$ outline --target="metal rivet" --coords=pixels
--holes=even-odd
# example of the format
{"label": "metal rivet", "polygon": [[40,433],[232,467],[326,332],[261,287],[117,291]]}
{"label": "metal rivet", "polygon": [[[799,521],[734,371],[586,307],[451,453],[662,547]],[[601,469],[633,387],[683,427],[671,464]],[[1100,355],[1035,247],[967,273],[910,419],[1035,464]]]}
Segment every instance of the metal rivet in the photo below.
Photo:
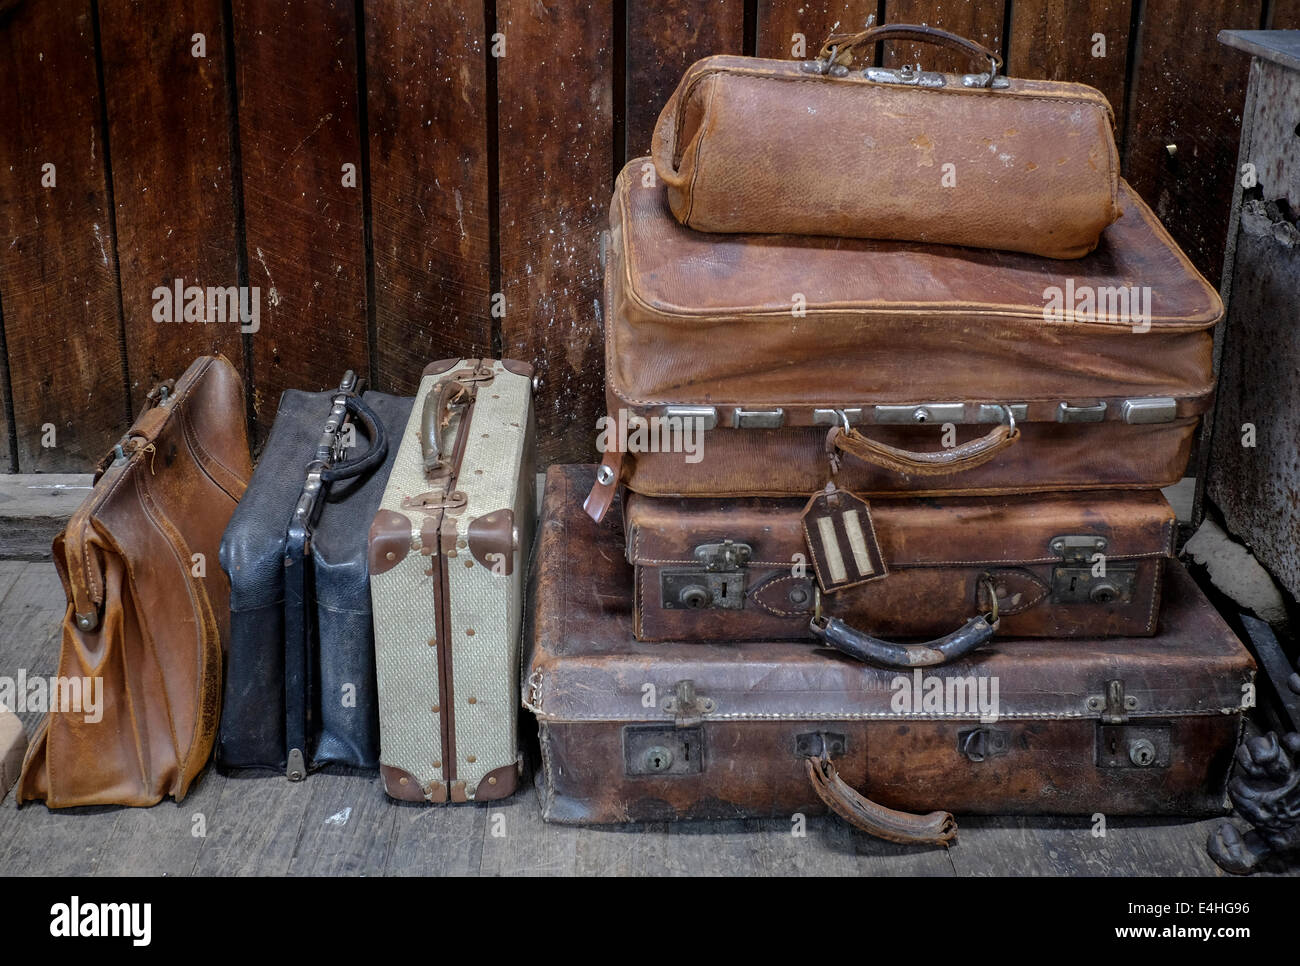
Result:
{"label": "metal rivet", "polygon": [[496,777],[489,777],[487,780],[489,785],[496,785],[498,781]]}
{"label": "metal rivet", "polygon": [[483,474],[483,470],[481,469],[477,469],[473,471],[475,475],[481,475]]}
{"label": "metal rivet", "polygon": [[913,413],[913,420],[918,423],[924,423],[929,421],[931,417],[930,411],[925,407],[918,407]]}
{"label": "metal rivet", "polygon": [[455,549],[450,549],[452,550],[448,550],[446,556],[449,558],[455,558],[459,555]]}
{"label": "metal rivet", "polygon": [[440,705],[435,704],[431,708],[432,713],[440,713]]}
{"label": "metal rivet", "polygon": [[470,628],[466,630],[466,635],[469,636],[474,636],[475,632],[473,628]]}
{"label": "metal rivet", "polygon": [[471,560],[466,560],[465,563],[466,568],[471,568],[474,566],[474,562]]}
{"label": "metal rivet", "polygon": [[455,545],[459,548],[465,548],[467,545],[467,541],[464,539],[458,539]]}
{"label": "metal rivet", "polygon": [[439,759],[432,762],[432,767],[440,769],[442,767],[442,763]]}
{"label": "metal rivet", "polygon": [[395,558],[395,552],[390,551],[385,554],[385,559],[392,562]]}
{"label": "metal rivet", "polygon": [[399,780],[399,784],[404,786],[409,784],[409,779],[406,777],[401,777]]}
{"label": "metal rivet", "polygon": [[477,703],[477,701],[476,697],[470,697],[467,702],[471,705],[473,705]]}
{"label": "metal rivet", "polygon": [[597,471],[597,481],[602,485],[606,486],[611,484],[614,480],[615,475],[613,468],[607,465],[601,465]]}
{"label": "metal rivet", "polygon": [[466,757],[466,763],[475,763],[477,759],[475,755],[470,755]]}
{"label": "metal rivet", "polygon": [[435,638],[431,638],[427,642],[430,647],[436,647],[437,642]]}

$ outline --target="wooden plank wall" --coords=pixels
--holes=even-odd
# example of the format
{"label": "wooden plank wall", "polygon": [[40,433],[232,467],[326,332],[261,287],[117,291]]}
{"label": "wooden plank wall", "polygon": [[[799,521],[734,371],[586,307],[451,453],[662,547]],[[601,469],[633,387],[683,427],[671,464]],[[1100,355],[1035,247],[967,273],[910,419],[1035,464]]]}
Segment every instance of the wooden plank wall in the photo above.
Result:
{"label": "wooden plank wall", "polygon": [[[263,439],[283,387],[324,389],[350,366],[384,390],[410,393],[428,359],[501,353],[533,362],[537,368],[540,456],[545,463],[592,458],[595,420],[604,409],[598,244],[613,180],[623,163],[647,152],[658,111],[689,62],[715,51],[790,58],[801,43],[812,57],[828,32],[861,29],[867,19],[928,23],[974,37],[1005,56],[1012,75],[1083,80],[1102,89],[1115,107],[1126,175],[1159,213],[1205,275],[1219,279],[1248,60],[1214,39],[1222,27],[1298,26],[1298,0],[506,0],[185,0],[160,7],[141,0],[4,0],[0,5],[0,126],[0,441],[0,471],[83,472],[125,430],[152,382],[179,373],[197,353],[222,351],[243,369],[255,437]],[[238,321],[156,321],[154,292],[180,279],[189,287],[255,285],[260,291],[258,330],[241,333]],[[888,45],[880,60],[958,69],[958,58],[912,45]]]}

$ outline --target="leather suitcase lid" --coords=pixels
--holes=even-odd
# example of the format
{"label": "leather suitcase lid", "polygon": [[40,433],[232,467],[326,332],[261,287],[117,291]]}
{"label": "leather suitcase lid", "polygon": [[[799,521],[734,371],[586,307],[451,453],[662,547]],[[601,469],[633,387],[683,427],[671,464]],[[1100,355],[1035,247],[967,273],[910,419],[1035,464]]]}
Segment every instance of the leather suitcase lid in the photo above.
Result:
{"label": "leather suitcase lid", "polygon": [[[1046,289],[1072,280],[1075,291],[1151,286],[1151,327],[1202,328],[1214,325],[1224,314],[1218,294],[1197,271],[1133,188],[1121,180],[1119,194],[1122,216],[1106,229],[1096,251],[1079,259],[1060,260],[1016,253],[929,244],[806,236],[703,233],[682,226],[670,213],[665,186],[641,188],[641,165],[650,159],[631,160],[616,184],[614,201],[621,213],[626,278],[633,298],[658,315],[716,321],[772,314],[791,317],[793,293],[805,296],[809,314],[828,309],[976,317],[992,313],[1042,320]],[[1128,332],[1128,325],[1075,322]]]}
{"label": "leather suitcase lid", "polygon": [[[681,680],[693,680],[697,693],[715,704],[704,720],[827,720],[933,718],[978,720],[980,711],[901,713],[891,709],[893,696],[916,672],[873,668],[811,643],[684,644],[635,642],[632,631],[633,589],[631,567],[622,559],[620,505],[598,526],[582,513],[581,498],[592,482],[594,467],[554,466],[548,471],[537,560],[532,576],[531,626],[524,703],[543,720],[556,722],[672,721],[662,705]],[[921,672],[923,678],[997,679],[999,718],[1099,719],[1088,699],[1106,694],[1108,681],[1123,681],[1125,695],[1137,700],[1128,715],[1139,718],[1243,712],[1256,664],[1181,565],[1169,561],[1161,630],[1155,637],[1096,640],[999,640],[952,666]],[[656,689],[658,708],[642,706],[647,684]]]}
{"label": "leather suitcase lid", "polygon": [[[871,521],[884,562],[888,568],[1053,564],[1063,559],[1048,546],[1053,538],[1068,535],[1096,536],[1106,540],[1105,556],[1115,560],[1172,555],[1175,515],[1161,491],[1130,491],[1041,494],[1030,496],[869,500]],[[806,552],[800,519],[808,499],[699,499],[657,498],[631,493],[625,498],[626,556],[630,563],[653,567],[698,565],[692,554],[695,546],[729,539],[752,547],[751,569],[790,567],[792,552]]]}

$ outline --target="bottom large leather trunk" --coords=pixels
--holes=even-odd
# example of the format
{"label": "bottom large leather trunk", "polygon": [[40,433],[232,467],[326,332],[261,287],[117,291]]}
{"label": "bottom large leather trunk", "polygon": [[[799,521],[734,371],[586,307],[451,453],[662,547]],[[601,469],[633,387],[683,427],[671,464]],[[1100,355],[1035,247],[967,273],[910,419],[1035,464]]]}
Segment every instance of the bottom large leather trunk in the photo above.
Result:
{"label": "bottom large leather trunk", "polygon": [[593,477],[588,467],[552,467],[548,474],[533,583],[534,612],[523,700],[539,719],[542,760],[540,796],[545,820],[569,824],[788,816],[822,812],[824,800],[812,786],[809,760],[827,752],[845,785],[888,809],[984,814],[1199,815],[1225,811],[1224,790],[1255,676],[1253,660],[1176,560],[1167,564],[1163,617],[1158,635],[1090,640],[1001,639],[949,666],[911,673],[870,667],[811,643],[680,644],[636,642],[633,633],[632,570],[623,559],[621,505],[597,526],[579,508]]}

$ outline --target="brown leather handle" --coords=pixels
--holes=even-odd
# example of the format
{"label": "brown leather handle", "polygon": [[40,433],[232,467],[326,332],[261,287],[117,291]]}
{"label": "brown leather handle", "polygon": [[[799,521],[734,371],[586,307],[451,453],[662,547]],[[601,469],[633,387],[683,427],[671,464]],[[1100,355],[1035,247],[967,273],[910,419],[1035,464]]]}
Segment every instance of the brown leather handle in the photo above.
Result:
{"label": "brown leather handle", "polygon": [[930,44],[947,48],[966,55],[978,61],[987,61],[991,66],[990,74],[997,74],[1003,62],[1000,56],[977,42],[937,28],[922,25],[906,24],[885,24],[853,34],[831,34],[821,49],[819,57],[834,64],[851,66],[856,52],[864,48],[874,50],[874,44],[881,41],[902,40]]}
{"label": "brown leather handle", "polygon": [[832,428],[827,436],[826,449],[834,464],[838,462],[838,453],[847,453],[865,462],[906,475],[938,476],[954,474],[981,466],[1012,445],[1021,437],[1019,431],[1013,424],[1000,424],[984,436],[955,447],[932,452],[909,451],[867,438],[855,429]]}
{"label": "brown leather handle", "polygon": [[441,432],[450,422],[449,405],[464,395],[472,398],[473,392],[469,387],[455,380],[448,379],[437,383],[426,396],[422,413],[420,433],[424,470],[427,475],[443,468],[444,460],[441,448]]}
{"label": "brown leather handle", "polygon": [[807,759],[806,764],[810,781],[819,798],[836,814],[855,827],[879,838],[902,844],[946,845],[957,835],[957,825],[952,815],[945,811],[934,811],[923,816],[887,808],[869,800],[844,782],[831,760],[825,756]]}

